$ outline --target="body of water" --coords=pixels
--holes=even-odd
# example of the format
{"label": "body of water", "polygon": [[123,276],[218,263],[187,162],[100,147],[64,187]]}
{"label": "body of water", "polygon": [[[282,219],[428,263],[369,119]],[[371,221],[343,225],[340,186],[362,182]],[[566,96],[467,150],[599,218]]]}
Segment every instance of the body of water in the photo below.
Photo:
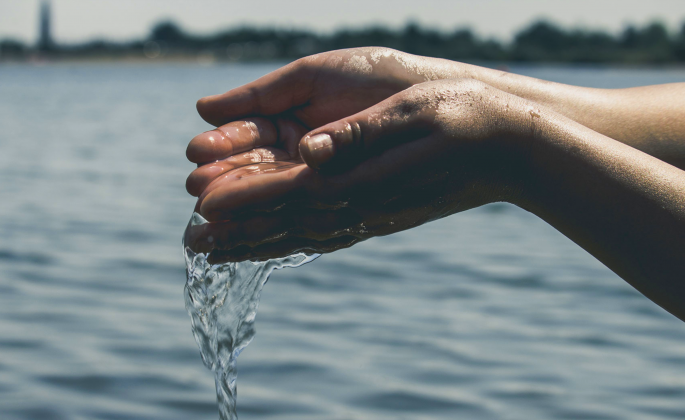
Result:
{"label": "body of water", "polygon": [[[398,235],[374,239],[323,257],[301,268],[278,271],[264,289],[256,324],[258,335],[239,359],[238,413],[244,419],[557,419],[685,419],[685,325],[639,294],[596,260],[535,216],[509,205],[496,204],[459,214]],[[184,267],[180,239],[195,202],[184,190],[185,177],[194,168],[183,156],[188,140],[209,127],[196,115],[194,104],[199,97],[228,90],[276,68],[276,64],[223,66],[85,64],[81,65],[0,66],[0,416],[4,420],[218,419],[212,374],[203,367],[183,303]],[[518,67],[512,71],[546,79],[589,86],[614,87],[685,81],[685,70],[642,70],[557,67]]]}

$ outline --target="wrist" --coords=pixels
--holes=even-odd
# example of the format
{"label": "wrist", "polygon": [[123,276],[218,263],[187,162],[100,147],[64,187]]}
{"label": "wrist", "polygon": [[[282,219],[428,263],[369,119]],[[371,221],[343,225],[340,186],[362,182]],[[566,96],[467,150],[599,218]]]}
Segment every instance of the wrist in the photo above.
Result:
{"label": "wrist", "polygon": [[489,110],[492,129],[483,145],[484,151],[482,160],[486,163],[487,177],[499,195],[491,201],[503,201],[528,209],[531,198],[536,196],[540,179],[546,177],[544,167],[550,145],[561,140],[565,127],[562,121],[564,117],[535,103],[495,89],[494,99]]}
{"label": "wrist", "polygon": [[516,194],[511,196],[511,203],[539,215],[540,206],[558,191],[558,187],[568,181],[567,177],[576,171],[582,163],[578,159],[582,149],[593,146],[587,141],[593,141],[595,135],[602,136],[556,112],[530,101],[523,100],[516,121],[509,125],[508,137],[511,143],[508,147],[512,157],[511,168],[511,183],[516,186]]}

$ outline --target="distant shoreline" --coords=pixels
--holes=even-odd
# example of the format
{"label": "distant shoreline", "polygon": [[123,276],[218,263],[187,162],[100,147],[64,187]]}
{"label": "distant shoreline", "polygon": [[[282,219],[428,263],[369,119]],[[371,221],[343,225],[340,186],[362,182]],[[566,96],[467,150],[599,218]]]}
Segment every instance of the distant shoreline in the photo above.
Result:
{"label": "distant shoreline", "polygon": [[286,62],[324,51],[365,46],[378,46],[391,48],[414,54],[466,62],[529,63],[628,66],[685,66],[685,22],[679,32],[672,33],[658,20],[642,27],[628,26],[620,33],[614,34],[599,30],[561,28],[547,21],[537,21],[515,34],[509,43],[482,38],[467,28],[457,28],[450,32],[435,30],[411,23],[400,29],[390,29],[382,26],[341,30],[325,35],[305,30],[264,27],[237,27],[209,35],[190,34],[172,22],[163,22],[156,25],[145,39],[123,42],[96,40],[70,45],[55,43],[48,37],[36,46],[28,46],[19,41],[10,39],[0,40],[0,62],[32,62],[44,60],[52,62],[113,62],[117,61],[132,62],[197,62],[206,64],[230,62]]}

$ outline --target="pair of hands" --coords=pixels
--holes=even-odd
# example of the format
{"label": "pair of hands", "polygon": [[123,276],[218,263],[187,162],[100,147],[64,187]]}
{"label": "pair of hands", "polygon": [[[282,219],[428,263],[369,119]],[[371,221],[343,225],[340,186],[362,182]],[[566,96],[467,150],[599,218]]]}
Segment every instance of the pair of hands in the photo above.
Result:
{"label": "pair of hands", "polygon": [[211,223],[194,228],[187,243],[197,252],[209,252],[213,261],[273,258],[298,252],[317,253],[334,251],[371,237],[398,232],[454,213],[495,201],[514,201],[520,189],[525,169],[521,140],[533,136],[540,111],[533,104],[477,81],[466,79],[437,80],[429,60],[385,48],[367,48],[327,52],[298,60],[251,83],[222,94],[201,99],[197,105],[201,117],[218,128],[196,136],[187,147],[187,158],[199,166],[188,176],[187,191],[198,198],[196,210]]}

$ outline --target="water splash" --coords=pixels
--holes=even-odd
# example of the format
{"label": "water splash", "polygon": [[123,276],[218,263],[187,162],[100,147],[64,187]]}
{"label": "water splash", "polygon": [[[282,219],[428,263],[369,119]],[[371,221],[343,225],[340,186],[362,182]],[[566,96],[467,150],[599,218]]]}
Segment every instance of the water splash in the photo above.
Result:
{"label": "water splash", "polygon": [[[185,287],[185,306],[191,318],[193,335],[200,349],[203,362],[215,375],[215,381],[220,418],[224,420],[237,420],[236,401],[237,358],[240,353],[252,340],[256,332],[254,325],[262,288],[273,271],[286,267],[297,267],[316,259],[318,255],[295,254],[287,257],[260,262],[243,261],[218,264],[210,264],[207,260],[207,254],[195,253],[184,244],[184,251],[187,273],[187,281]],[[208,222],[195,212],[186,229]]]}

